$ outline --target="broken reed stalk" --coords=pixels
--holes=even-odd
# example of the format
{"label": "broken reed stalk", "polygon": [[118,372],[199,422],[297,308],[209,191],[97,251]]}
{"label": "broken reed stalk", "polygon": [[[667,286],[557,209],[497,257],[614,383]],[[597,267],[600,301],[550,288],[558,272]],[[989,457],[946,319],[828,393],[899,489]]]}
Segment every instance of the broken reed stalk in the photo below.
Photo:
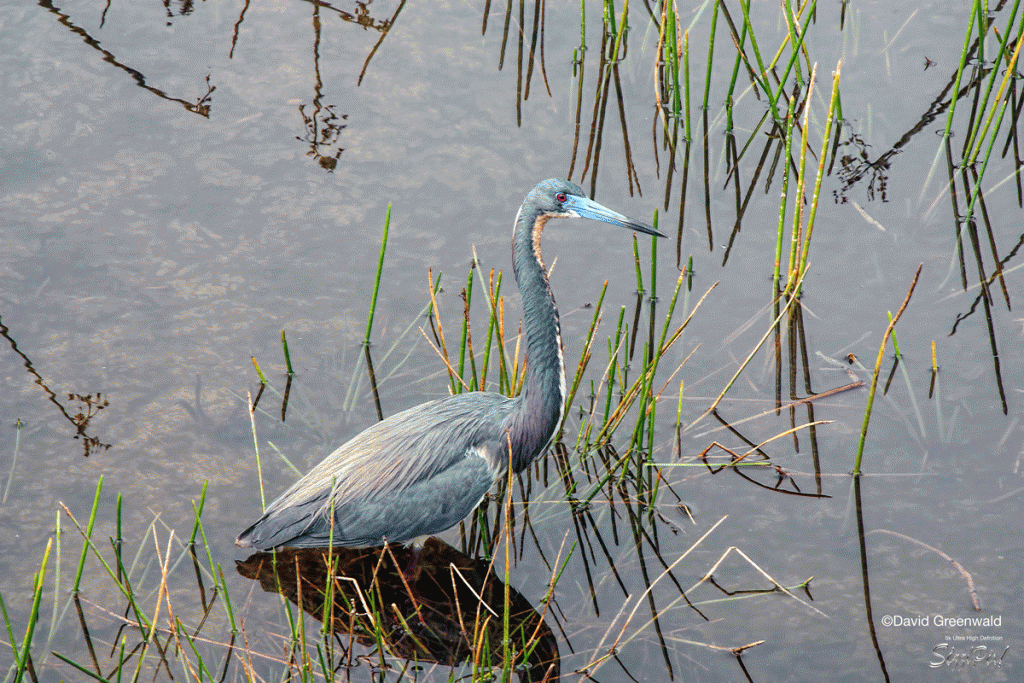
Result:
{"label": "broken reed stalk", "polygon": [[891,320],[884,334],[880,345],[870,386],[868,399],[863,420],[856,457],[852,474],[855,478],[861,476],[861,461],[875,393],[882,362],[889,337],[893,331],[894,327],[906,308],[914,291],[923,266],[923,262],[918,267],[910,287],[904,300],[896,315]]}
{"label": "broken reed stalk", "polygon": [[950,556],[941,550],[919,540],[898,532],[887,529],[879,529],[868,530],[867,534],[878,533],[888,534],[915,544],[928,550],[938,555],[950,563],[961,575],[966,581],[971,597],[975,612],[981,609],[974,584],[972,575],[968,572],[955,560]]}

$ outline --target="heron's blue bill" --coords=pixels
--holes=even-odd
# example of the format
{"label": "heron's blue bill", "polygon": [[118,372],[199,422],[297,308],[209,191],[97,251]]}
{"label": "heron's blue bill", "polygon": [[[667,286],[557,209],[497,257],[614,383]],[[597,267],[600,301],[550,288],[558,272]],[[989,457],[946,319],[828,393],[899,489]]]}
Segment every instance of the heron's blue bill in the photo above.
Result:
{"label": "heron's blue bill", "polygon": [[588,198],[569,194],[565,203],[565,208],[573,212],[580,217],[594,219],[631,230],[659,237],[666,237],[666,235],[642,223],[635,221]]}

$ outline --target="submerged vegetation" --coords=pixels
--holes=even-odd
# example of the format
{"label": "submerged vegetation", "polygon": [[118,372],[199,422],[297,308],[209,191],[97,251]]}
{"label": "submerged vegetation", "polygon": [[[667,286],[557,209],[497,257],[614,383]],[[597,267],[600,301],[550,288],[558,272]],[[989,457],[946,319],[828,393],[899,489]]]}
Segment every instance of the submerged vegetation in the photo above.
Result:
{"label": "submerged vegetation", "polygon": [[[121,495],[112,508],[101,505],[102,477],[89,515],[62,507],[29,591],[0,594],[0,610],[12,658],[4,680],[44,680],[57,676],[107,681],[160,680],[475,680],[640,679],[620,654],[643,642],[671,680],[681,651],[710,650],[733,655],[742,676],[754,681],[743,655],[763,639],[722,644],[681,632],[739,601],[769,594],[814,614],[811,576],[789,584],[738,547],[709,547],[726,516],[692,515],[683,486],[721,472],[779,496],[814,499],[850,494],[863,575],[865,628],[871,635],[883,679],[889,677],[872,614],[862,483],[874,401],[887,393],[898,367],[908,391],[907,430],[916,443],[950,434],[956,418],[942,415],[940,355],[932,341],[929,399],[935,402],[936,424],[927,426],[897,342],[898,321],[912,310],[921,266],[876,311],[884,330],[872,368],[855,358],[825,358],[850,380],[817,391],[802,296],[813,284],[822,202],[851,203],[869,224],[875,219],[855,201],[856,190],[885,202],[893,158],[933,123],[945,121],[915,209],[950,227],[949,280],[975,299],[953,327],[982,316],[996,390],[1004,413],[1008,411],[995,317],[1000,306],[1011,307],[1010,273],[1024,236],[1007,249],[985,201],[1001,185],[1015,185],[1017,209],[1024,206],[1018,131],[1024,96],[1019,89],[1024,16],[1017,3],[975,4],[967,16],[959,64],[946,66],[949,82],[891,149],[875,154],[844,110],[843,64],[818,64],[812,47],[837,26],[846,40],[848,1],[827,18],[814,1],[769,8],[741,0],[708,0],[694,14],[680,14],[677,2],[603,2],[599,9],[581,2],[580,41],[571,64],[544,64],[544,2],[506,10],[498,68],[505,68],[507,41],[518,39],[516,117],[540,80],[550,93],[555,83],[573,94],[575,126],[567,174],[598,190],[598,168],[609,158],[615,125],[620,132],[615,181],[640,191],[636,157],[650,147],[663,186],[653,225],[676,236],[672,254],[633,237],[636,295],[628,306],[608,303],[623,291],[606,283],[577,325],[581,353],[567,373],[567,406],[555,445],[532,469],[495,490],[461,529],[457,549],[434,539],[412,575],[405,549],[260,553],[237,563],[235,572],[283,598],[264,597],[223,567],[225,549],[211,546],[204,528],[206,488],[195,499],[193,528],[183,538],[156,515],[142,538],[123,538]],[[515,396],[525,379],[521,333],[502,293],[503,274],[475,257],[457,295],[443,291],[441,274],[428,273],[422,318],[411,321],[386,352],[374,357],[371,338],[391,219],[389,205],[363,342],[363,363],[353,363],[344,406],[372,396],[379,418],[386,413],[380,393],[405,361],[419,329],[438,354],[437,391],[495,390]],[[686,344],[688,328],[714,312],[710,287],[693,290],[693,260],[686,248],[721,250],[723,266],[757,226],[747,213],[756,192],[773,198],[774,249],[763,257],[761,309],[728,343],[750,330],[757,341],[727,366],[684,373],[701,349]],[[850,487],[825,486],[830,476],[820,457],[815,402],[867,386],[857,451],[844,466]],[[287,384],[279,391],[253,358],[261,386],[248,404],[263,501],[260,425],[287,419],[294,375],[287,338],[281,333]],[[758,357],[775,385],[766,410],[736,415],[747,404],[727,400]],[[630,102],[623,71],[638,60],[648,60],[655,85],[646,103]],[[109,448],[84,431],[105,404],[97,395],[69,395],[87,407],[74,421],[90,452]],[[629,108],[650,105],[650,140],[629,128]],[[790,426],[767,435],[747,428],[755,421],[783,415]],[[810,449],[811,465],[798,472],[777,457]],[[382,27],[376,53],[403,9],[404,1]],[[24,440],[19,428],[5,499]],[[60,404],[25,356],[26,365],[53,402]],[[530,575],[532,591],[516,580],[515,568]],[[666,293],[664,272],[674,266],[674,285]],[[72,580],[66,579],[68,557],[78,557]],[[116,533],[100,539],[96,522]],[[696,395],[693,385],[717,388]]]}

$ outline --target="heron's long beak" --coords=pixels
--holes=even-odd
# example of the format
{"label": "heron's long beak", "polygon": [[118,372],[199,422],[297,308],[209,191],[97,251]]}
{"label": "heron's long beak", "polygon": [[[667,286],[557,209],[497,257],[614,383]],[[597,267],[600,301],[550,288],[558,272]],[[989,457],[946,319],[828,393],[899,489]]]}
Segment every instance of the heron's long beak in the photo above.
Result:
{"label": "heron's long beak", "polygon": [[622,227],[631,230],[659,237],[666,237],[666,235],[642,223],[630,219],[623,215],[611,210],[588,198],[570,195],[564,205],[580,217],[593,219]]}

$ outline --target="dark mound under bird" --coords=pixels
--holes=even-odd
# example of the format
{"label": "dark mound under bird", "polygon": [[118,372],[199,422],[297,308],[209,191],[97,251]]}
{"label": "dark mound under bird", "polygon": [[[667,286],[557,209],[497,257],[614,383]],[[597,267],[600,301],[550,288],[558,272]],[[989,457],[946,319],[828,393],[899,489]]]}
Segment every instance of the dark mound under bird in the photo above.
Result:
{"label": "dark mound under bird", "polygon": [[482,391],[464,393],[424,403],[380,421],[338,448],[267,507],[263,516],[239,535],[236,545],[266,550],[277,547],[378,546],[384,543],[404,543],[451,528],[472,513],[495,482],[505,477],[509,466],[519,474],[548,448],[563,413],[566,392],[558,313],[541,256],[540,241],[545,224],[552,218],[588,218],[663,238],[662,233],[593,202],[577,184],[553,178],[538,184],[527,196],[516,217],[512,242],[514,273],[521,294],[526,345],[526,378],[521,393],[515,398]]}

